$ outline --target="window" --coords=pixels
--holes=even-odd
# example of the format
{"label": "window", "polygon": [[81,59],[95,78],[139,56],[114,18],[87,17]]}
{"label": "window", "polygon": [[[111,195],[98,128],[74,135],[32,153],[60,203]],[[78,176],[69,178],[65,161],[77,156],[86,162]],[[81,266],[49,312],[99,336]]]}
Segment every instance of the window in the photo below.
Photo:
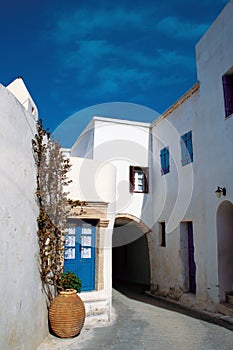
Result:
{"label": "window", "polygon": [[130,166],[130,192],[137,192],[144,193],[148,193],[148,168],[144,167],[140,167]]}
{"label": "window", "polygon": [[159,232],[160,246],[162,247],[166,247],[166,235],[165,226],[165,222],[161,222],[159,223],[160,227]]}
{"label": "window", "polygon": [[182,136],[181,137],[181,154],[182,160],[181,158],[182,163],[182,167],[183,166],[189,163],[193,162],[193,154],[192,137],[192,131],[190,131]]}
{"label": "window", "polygon": [[161,174],[164,175],[168,173],[169,173],[169,147],[165,147],[167,148],[163,148],[160,152],[161,169]]}
{"label": "window", "polygon": [[224,98],[225,110],[225,117],[227,117],[233,114],[233,74],[225,74],[227,75],[223,75],[222,79],[223,85]]}

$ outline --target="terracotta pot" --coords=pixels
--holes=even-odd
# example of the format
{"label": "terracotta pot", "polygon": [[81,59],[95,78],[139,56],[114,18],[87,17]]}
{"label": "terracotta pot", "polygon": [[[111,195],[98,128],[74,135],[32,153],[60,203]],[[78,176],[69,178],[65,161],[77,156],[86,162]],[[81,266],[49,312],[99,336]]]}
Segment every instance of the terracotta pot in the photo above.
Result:
{"label": "terracotta pot", "polygon": [[58,296],[54,298],[49,308],[49,320],[51,328],[55,335],[62,338],[68,338],[73,337],[79,334],[83,326],[85,318],[85,307],[83,302],[79,296],[77,295],[77,291],[73,289],[68,289],[65,291],[60,292]]}

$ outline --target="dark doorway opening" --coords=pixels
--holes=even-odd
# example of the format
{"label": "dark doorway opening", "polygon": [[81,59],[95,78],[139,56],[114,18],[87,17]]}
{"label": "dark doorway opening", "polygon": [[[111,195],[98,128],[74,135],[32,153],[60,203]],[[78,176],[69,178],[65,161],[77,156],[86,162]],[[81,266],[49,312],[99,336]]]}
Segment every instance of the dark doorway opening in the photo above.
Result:
{"label": "dark doorway opening", "polygon": [[113,233],[112,264],[112,278],[114,287],[120,283],[118,282],[123,282],[131,284],[135,284],[145,286],[145,289],[149,289],[150,285],[150,267],[148,246],[147,237],[138,226],[133,222],[118,225],[116,221]]}

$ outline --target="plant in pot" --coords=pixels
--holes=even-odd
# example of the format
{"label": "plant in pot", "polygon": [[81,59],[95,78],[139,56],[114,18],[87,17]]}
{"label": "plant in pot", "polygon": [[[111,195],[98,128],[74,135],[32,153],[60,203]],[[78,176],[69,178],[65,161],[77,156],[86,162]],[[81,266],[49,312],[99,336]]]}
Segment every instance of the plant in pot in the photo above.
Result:
{"label": "plant in pot", "polygon": [[[37,133],[32,141],[33,152],[37,171],[36,178],[37,187],[36,192],[39,210],[39,214],[37,219],[38,227],[39,259],[40,269],[40,273],[43,289],[47,298],[47,303],[49,311],[57,298],[61,298],[65,302],[66,308],[60,302],[56,303],[61,306],[63,310],[53,311],[53,317],[57,316],[64,333],[58,333],[54,330],[55,334],[61,337],[71,337],[77,335],[80,331],[79,327],[83,324],[83,312],[85,318],[85,310],[83,302],[77,295],[76,287],[79,292],[80,280],[71,273],[67,273],[63,274],[64,256],[64,249],[66,228],[67,216],[73,206],[80,206],[82,211],[83,202],[69,200],[67,197],[68,193],[64,192],[64,187],[71,183],[66,174],[70,169],[69,159],[65,158],[62,153],[60,145],[55,141],[50,138],[50,134],[43,128],[42,119],[37,122]],[[65,323],[69,324],[74,317],[79,317],[81,314],[81,320],[76,321],[75,330],[71,332],[65,331]],[[75,301],[75,308],[70,300],[70,295]],[[77,300],[79,300],[81,306],[77,306]],[[65,291],[68,288],[74,290]]]}
{"label": "plant in pot", "polygon": [[77,291],[77,293],[80,293],[82,288],[82,282],[80,278],[74,273],[69,271],[65,271],[67,272],[63,272],[61,278],[62,289],[65,290],[69,289],[73,289]]}
{"label": "plant in pot", "polygon": [[56,298],[54,298],[49,308],[49,319],[51,328],[54,333],[58,336],[64,338],[73,337],[79,334],[83,326],[85,319],[85,309],[84,304],[80,297],[76,293],[81,291],[82,284],[80,278],[75,274],[69,271],[66,272],[61,275],[61,282],[63,290],[59,294]]}

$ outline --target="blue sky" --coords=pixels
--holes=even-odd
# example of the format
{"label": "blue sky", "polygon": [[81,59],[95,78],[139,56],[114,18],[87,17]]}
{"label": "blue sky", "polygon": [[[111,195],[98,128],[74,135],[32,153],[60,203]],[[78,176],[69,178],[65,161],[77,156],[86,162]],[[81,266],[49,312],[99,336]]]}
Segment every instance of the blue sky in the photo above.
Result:
{"label": "blue sky", "polygon": [[104,0],[83,0],[50,1],[8,0],[1,4],[0,20],[1,48],[0,82],[4,85],[9,84],[15,77],[22,76],[30,92],[38,107],[40,115],[44,120],[44,124],[52,131],[63,121],[74,113],[93,105],[112,102],[126,102],[138,104],[151,108],[160,113],[166,109],[196,82],[195,45],[228,1],[224,0],[180,0],[154,1],[120,0],[116,1]]}

